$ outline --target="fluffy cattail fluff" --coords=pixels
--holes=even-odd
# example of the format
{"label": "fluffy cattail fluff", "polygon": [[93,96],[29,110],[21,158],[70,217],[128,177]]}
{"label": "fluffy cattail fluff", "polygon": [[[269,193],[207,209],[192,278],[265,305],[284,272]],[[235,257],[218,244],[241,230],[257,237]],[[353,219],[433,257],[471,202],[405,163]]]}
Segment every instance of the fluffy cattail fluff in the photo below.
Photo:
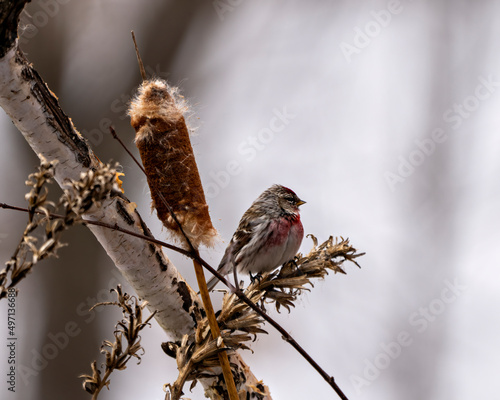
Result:
{"label": "fluffy cattail fluff", "polygon": [[143,82],[136,97],[131,103],[129,110],[132,126],[136,132],[135,143],[140,152],[152,198],[152,207],[156,208],[158,217],[174,236],[184,242],[184,238],[177,224],[171,215],[165,202],[169,205],[180,223],[184,232],[194,246],[198,247],[200,243],[208,246],[212,245],[217,235],[210,218],[188,131],[183,114],[188,110],[184,100],[177,92],[177,88],[171,87],[163,80],[156,79]]}

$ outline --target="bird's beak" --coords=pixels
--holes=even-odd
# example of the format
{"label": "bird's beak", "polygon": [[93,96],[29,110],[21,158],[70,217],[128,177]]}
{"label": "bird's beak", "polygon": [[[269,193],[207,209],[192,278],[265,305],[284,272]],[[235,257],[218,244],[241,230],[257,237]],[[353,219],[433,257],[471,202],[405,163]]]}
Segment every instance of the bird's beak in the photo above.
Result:
{"label": "bird's beak", "polygon": [[297,206],[302,206],[300,205],[306,204],[306,202],[302,200],[300,200],[297,202]]}

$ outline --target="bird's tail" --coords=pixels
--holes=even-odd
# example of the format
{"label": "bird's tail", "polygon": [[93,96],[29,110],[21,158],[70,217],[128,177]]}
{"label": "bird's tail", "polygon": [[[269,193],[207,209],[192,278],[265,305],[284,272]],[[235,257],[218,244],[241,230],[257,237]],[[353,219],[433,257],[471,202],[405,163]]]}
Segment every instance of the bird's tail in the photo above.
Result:
{"label": "bird's tail", "polygon": [[[233,266],[232,262],[226,262],[226,257],[224,256],[217,270],[221,275],[225,276],[229,274],[232,270]],[[207,283],[208,290],[211,291],[216,286],[219,281],[219,279],[215,276],[213,276]]]}
{"label": "bird's tail", "polygon": [[219,279],[215,276],[214,276],[207,282],[207,286],[209,291],[213,290],[215,286],[216,286],[219,281]]}

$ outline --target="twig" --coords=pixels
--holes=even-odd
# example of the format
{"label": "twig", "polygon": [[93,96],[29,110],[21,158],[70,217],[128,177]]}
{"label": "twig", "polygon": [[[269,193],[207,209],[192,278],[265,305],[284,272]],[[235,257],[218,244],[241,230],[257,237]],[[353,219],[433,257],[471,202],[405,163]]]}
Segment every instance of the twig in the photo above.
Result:
{"label": "twig", "polygon": [[122,147],[129,155],[143,173],[146,174],[146,172],[143,166],[142,165],[128,149],[121,139],[119,137],[116,132],[112,126],[109,127],[110,132],[114,139],[118,141]]}
{"label": "twig", "polygon": [[144,66],[141,58],[136,40],[134,31],[131,31],[131,33],[133,41],[135,48],[137,58],[140,70],[141,76],[144,82],[147,78]]}
{"label": "twig", "polygon": [[[116,289],[111,290],[117,293],[117,302],[105,302],[95,304],[91,309],[104,305],[113,305],[121,307],[124,318],[116,324],[114,333],[115,341],[104,340],[100,352],[105,355],[106,362],[102,365],[105,367],[104,375],[101,378],[101,372],[97,367],[97,361],[91,363],[92,375],[83,374],[79,376],[84,379],[82,384],[84,389],[92,395],[92,400],[96,400],[101,390],[105,387],[109,387],[110,382],[109,377],[116,370],[124,370],[129,360],[133,357],[137,358],[139,364],[141,360],[139,352],[144,350],[140,344],[141,338],[139,334],[142,329],[149,325],[149,321],[153,318],[157,311],[155,311],[143,322],[142,310],[146,307],[147,301],[139,303],[136,297],[123,292],[120,284]],[[123,339],[127,340],[127,346],[123,350]]]}
{"label": "twig", "polygon": [[[195,257],[193,260],[197,281],[200,289],[200,292],[207,316],[213,340],[218,340],[221,336],[220,330],[209,294],[206,281],[202,267]],[[236,387],[231,369],[227,352],[224,350],[218,353],[219,361],[221,365],[229,396],[231,400],[238,400],[239,396]],[[199,258],[197,251],[195,256]],[[220,347],[224,347],[223,343]]]}

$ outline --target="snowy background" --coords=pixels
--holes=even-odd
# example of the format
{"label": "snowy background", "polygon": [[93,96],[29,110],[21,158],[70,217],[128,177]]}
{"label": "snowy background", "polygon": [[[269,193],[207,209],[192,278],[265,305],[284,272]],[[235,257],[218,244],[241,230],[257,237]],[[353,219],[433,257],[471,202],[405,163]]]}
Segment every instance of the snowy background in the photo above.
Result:
{"label": "snowy background", "polygon": [[[35,0],[22,15],[23,49],[102,161],[117,160],[123,165],[125,190],[158,238],[167,237],[149,210],[150,199],[145,179],[107,132],[110,122],[133,150],[133,131],[125,114],[126,104],[141,81],[129,32],[134,29],[147,71],[178,85],[193,107],[189,123],[195,130],[192,140],[213,219],[222,239],[218,246],[204,255],[216,266],[242,214],[259,194],[274,182],[287,185],[308,203],[302,207],[303,227],[323,241],[330,235],[349,237],[354,246],[367,254],[359,260],[362,269],[346,264],[347,275],[330,275],[303,298],[291,314],[273,315],[337,382],[350,399],[393,400],[498,399],[499,302],[500,148],[500,3],[492,0],[334,1],[106,1]],[[95,239],[84,227],[76,227],[63,238],[70,245],[60,251],[60,258],[39,264],[21,286],[17,301],[18,369],[16,394],[6,391],[7,351],[3,341],[0,345],[1,398],[14,399],[89,399],[76,376],[88,372],[103,339],[110,339],[119,311],[110,309],[90,314],[86,310],[97,301],[110,300],[109,289],[123,280]],[[255,353],[243,354],[255,374],[269,386],[274,399],[337,399],[328,384],[270,328],[253,346]],[[140,365],[112,375],[110,390],[101,392],[100,399],[163,399],[162,384],[175,380],[176,363],[161,352],[160,343],[168,339],[156,324],[142,334],[146,352]],[[0,202],[24,206],[25,180],[39,161],[7,117],[1,111]],[[0,210],[0,259],[8,261],[24,229],[26,215]],[[195,282],[191,261],[167,252],[188,282]],[[6,301],[0,305],[0,328],[7,322]],[[187,398],[203,399],[202,390],[198,386]],[[305,238],[301,250],[308,251],[312,242]]]}

